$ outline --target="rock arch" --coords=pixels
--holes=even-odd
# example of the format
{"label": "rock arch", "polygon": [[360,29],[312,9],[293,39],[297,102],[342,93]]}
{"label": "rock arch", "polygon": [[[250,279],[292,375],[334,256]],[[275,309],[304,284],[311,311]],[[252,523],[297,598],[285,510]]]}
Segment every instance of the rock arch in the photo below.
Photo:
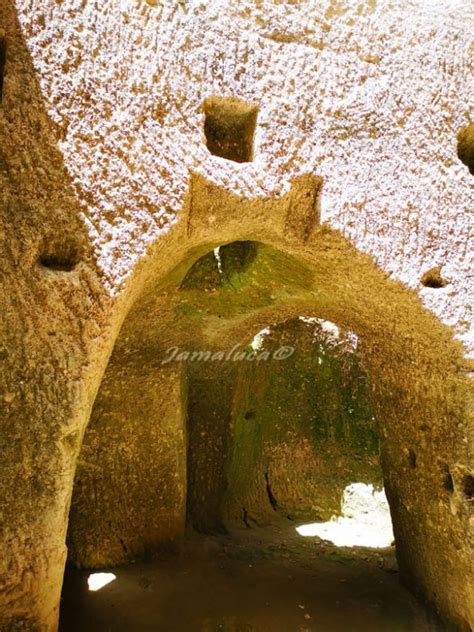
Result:
{"label": "rock arch", "polygon": [[[310,235],[286,230],[288,204],[294,204],[296,187],[283,199],[244,201],[204,181],[194,182],[186,227],[155,254],[141,272],[141,280],[119,334],[96,405],[105,420],[126,411],[132,411],[133,423],[123,425],[120,447],[128,454],[121,469],[105,436],[92,441],[92,454],[102,442],[102,455],[115,472],[107,483],[114,509],[122,517],[115,522],[139,535],[136,547],[127,545],[127,537],[114,537],[117,546],[109,557],[77,557],[85,565],[116,563],[177,540],[183,531],[185,522],[185,391],[182,385],[183,363],[161,366],[168,348],[224,350],[265,324],[305,314],[330,320],[356,332],[370,379],[373,401],[379,424],[385,482],[393,518],[402,579],[462,629],[469,620],[469,559],[463,549],[468,530],[469,506],[462,492],[462,473],[468,471],[468,455],[464,432],[465,384],[458,346],[452,341],[450,332],[425,310],[413,293],[387,277],[337,233],[324,226],[314,228]],[[218,245],[257,240],[256,258],[240,277],[237,289],[231,284],[214,292],[198,287],[180,287],[193,264]],[[148,513],[145,496],[131,514],[139,517],[127,524],[128,504],[120,497],[127,484],[153,484],[156,466],[156,488],[169,495],[163,502],[167,518],[160,521],[160,509],[156,498]],[[151,409],[158,411],[159,425],[144,426],[138,419],[149,396]],[[210,228],[205,207],[211,212],[215,209],[229,221],[214,221]],[[78,551],[86,528],[78,527],[73,550]],[[440,568],[450,576],[449,588],[440,583]],[[140,436],[138,443],[125,439],[131,427]],[[150,441],[160,442],[159,452],[150,456]],[[446,487],[446,467],[453,478],[452,490]],[[143,467],[147,471],[134,480],[133,468]],[[158,265],[163,265],[162,274],[156,274]]]}
{"label": "rock arch", "polygon": [[[308,155],[329,175],[338,172],[330,200],[344,199],[328,220],[348,232],[364,251],[382,251],[381,266],[399,273],[407,257],[410,273],[423,261],[423,270],[445,262],[445,249],[453,263],[446,277],[463,283],[468,264],[465,254],[468,173],[457,162],[452,125],[460,125],[465,111],[465,61],[461,60],[459,72],[451,72],[454,57],[467,50],[462,11],[441,9],[431,18],[422,3],[384,14],[383,21],[358,19],[352,6],[348,25],[327,24],[315,13],[318,31],[327,26],[332,33],[324,64],[316,56],[293,67],[307,85],[317,77],[315,92],[308,89],[301,112],[286,121],[290,103],[276,100],[288,78],[284,72],[274,91],[274,57],[282,68],[287,54],[265,26],[260,40],[270,40],[251,61],[252,73],[241,72],[243,57],[253,53],[246,43],[238,62],[219,69],[219,42],[238,42],[237,30],[248,24],[229,10],[224,27],[219,27],[210,65],[203,54],[197,66],[203,82],[186,81],[193,94],[183,111],[181,99],[183,75],[176,71],[175,59],[197,61],[186,53],[187,37],[173,37],[183,21],[173,18],[181,3],[174,4],[157,38],[155,7],[133,14],[125,59],[134,67],[130,83],[110,74],[110,54],[122,25],[120,4],[91,3],[87,12],[71,3],[0,0],[1,33],[7,46],[0,116],[1,150],[2,280],[5,284],[0,355],[2,383],[2,554],[0,558],[0,628],[7,630],[55,630],[66,551],[65,540],[74,475],[84,433],[113,348],[119,357],[124,344],[139,350],[139,337],[150,341],[157,318],[169,323],[167,292],[172,293],[192,263],[214,247],[237,240],[255,240],[275,250],[273,274],[292,289],[307,285],[309,296],[299,291],[230,326],[229,338],[250,327],[305,313],[344,324],[358,333],[365,352],[379,414],[384,417],[383,438],[387,485],[394,514],[401,570],[406,581],[423,594],[458,630],[474,625],[472,578],[472,420],[468,419],[466,368],[450,331],[424,309],[413,293],[394,282],[336,232],[317,225],[321,179],[308,176],[296,181],[289,196],[277,197],[278,185],[306,167]],[[191,166],[213,176],[219,158],[207,161],[197,109],[217,71],[217,83],[249,97],[266,90],[269,100],[263,113],[265,160],[241,180],[231,169],[219,171],[215,180],[249,193],[249,200],[233,196],[197,175],[191,177],[187,207],[176,213],[185,187],[189,134],[196,154]],[[101,82],[110,82],[112,92],[133,110],[130,117],[141,143],[164,151],[137,156],[137,136],[130,134],[112,148],[88,132],[102,123],[110,104],[101,103]],[[143,199],[143,188],[127,189],[127,205],[112,173],[95,169],[111,155],[119,169],[132,165],[145,172],[163,158],[163,171]],[[446,320],[452,305],[462,314],[468,285],[459,284],[452,303],[438,304],[433,294],[430,306]],[[378,37],[395,45],[383,60],[359,60]],[[305,143],[294,143],[287,158],[272,143],[275,129],[268,120],[279,113],[278,143],[288,143],[304,130]],[[117,221],[125,221],[120,246],[108,259],[111,231]],[[172,80],[144,72],[151,58],[161,60]],[[330,76],[339,77],[315,106],[323,126],[308,108]],[[368,204],[360,183],[370,169],[375,194]],[[412,67],[399,62],[406,54],[415,57],[423,70],[407,80]],[[197,15],[195,33],[208,31],[209,16],[204,10]],[[412,95],[399,121],[399,100],[389,98],[395,87],[398,98]],[[118,281],[131,272],[138,252],[142,257],[124,289]],[[70,235],[72,245],[54,244],[51,235]],[[62,55],[66,39],[75,58],[74,67]],[[367,81],[366,62],[383,69]],[[96,64],[95,36],[103,41],[101,60]],[[419,41],[433,43],[434,54],[427,58]],[[438,16],[448,18],[453,28],[438,30]],[[430,117],[420,115],[419,104],[432,103]],[[448,76],[455,88],[438,99]],[[294,46],[307,45],[304,33],[295,33]],[[83,89],[93,67],[99,81]],[[147,254],[152,226],[158,244]],[[340,74],[340,59],[356,72]],[[140,383],[140,365],[131,363],[132,373]],[[418,247],[404,249],[415,231]],[[346,83],[357,92],[341,99]],[[130,199],[141,216],[130,219]],[[173,340],[172,332],[164,330],[162,344]],[[219,319],[212,313],[208,324],[216,328]],[[55,26],[67,22],[70,27],[64,34]],[[388,104],[380,121],[378,103]],[[394,154],[393,131],[401,141]],[[86,24],[86,41],[76,35]],[[257,198],[271,189],[272,199]],[[348,168],[352,171],[347,188],[344,183]],[[425,188],[416,184],[429,174]],[[402,172],[395,181],[385,175]],[[134,248],[123,246],[133,236]],[[163,84],[169,93],[162,104]],[[392,205],[389,196],[401,190]],[[167,207],[161,215],[153,205]],[[112,260],[113,274],[104,268]],[[296,24],[300,7],[294,6]]]}

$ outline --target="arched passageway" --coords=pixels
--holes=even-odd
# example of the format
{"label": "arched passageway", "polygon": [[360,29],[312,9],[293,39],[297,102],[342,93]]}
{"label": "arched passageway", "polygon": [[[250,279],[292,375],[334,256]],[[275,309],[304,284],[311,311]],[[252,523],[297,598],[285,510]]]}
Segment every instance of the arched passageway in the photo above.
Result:
{"label": "arched passageway", "polygon": [[[0,65],[2,108],[2,188],[4,307],[2,366],[2,535],[0,628],[55,630],[66,554],[66,533],[77,458],[79,464],[70,535],[71,554],[103,564],[174,546],[185,525],[186,456],[181,403],[186,395],[179,367],[156,367],[156,358],[174,344],[224,348],[269,324],[304,315],[329,320],[358,334],[371,386],[375,417],[383,421],[380,432],[386,486],[393,512],[401,576],[462,631],[474,626],[472,556],[473,442],[461,356],[448,331],[426,312],[413,294],[391,282],[338,234],[317,225],[321,177],[294,178],[303,172],[327,177],[326,220],[348,234],[364,252],[378,253],[385,270],[419,275],[424,297],[464,334],[467,263],[468,170],[455,158],[457,129],[459,159],[471,168],[462,74],[450,72],[454,46],[462,60],[465,48],[461,13],[433,11],[391,8],[379,23],[369,14],[337,21],[329,37],[339,48],[321,50],[322,60],[300,56],[304,97],[291,104],[292,86],[285,71],[288,45],[263,38],[254,53],[241,45],[239,8],[231,8],[227,19],[236,29],[221,28],[198,4],[200,19],[187,23],[204,55],[190,55],[184,15],[175,20],[164,41],[158,36],[156,14],[145,16],[141,6],[124,30],[121,4],[115,2],[116,22],[106,4],[36,3],[1,1]],[[204,306],[192,291],[177,302],[172,299],[191,264],[214,247],[237,240],[263,241],[253,290],[248,283],[235,303],[231,288],[205,294],[212,300]],[[117,43],[126,30],[130,62],[131,82],[112,69]],[[371,32],[395,43],[378,65],[367,49]],[[123,134],[100,135],[109,124],[109,97],[114,95]],[[259,101],[258,126],[256,108],[224,98],[207,98],[215,88]],[[430,65],[430,72],[414,73],[407,92],[404,55]],[[101,388],[83,450],[80,443],[113,345],[116,349]],[[431,103],[430,116],[420,116],[420,103]],[[339,72],[344,55],[351,71],[347,77]],[[439,54],[426,55],[434,34]],[[156,61],[162,69],[156,77],[148,70]],[[254,30],[259,8],[246,23]],[[222,49],[229,43],[230,58],[222,60]],[[451,27],[437,29],[444,14]],[[235,135],[246,140],[236,153]],[[269,487],[274,490],[273,470],[268,470]],[[98,529],[85,529],[95,516]],[[317,30],[326,26],[314,13]],[[443,93],[448,71],[451,90]],[[104,46],[91,45],[94,33]],[[409,108],[400,119],[400,102]],[[108,437],[105,447],[97,423]],[[434,292],[445,293],[439,305]],[[355,47],[347,46],[348,29]],[[271,492],[281,506],[281,493]],[[76,514],[82,502],[88,511]]]}
{"label": "arched passageway", "polygon": [[243,344],[235,346],[223,356],[200,353],[190,357],[188,369],[188,479],[187,514],[191,525],[199,531],[210,532],[222,530],[231,525],[245,524],[248,528],[264,524],[279,516],[291,521],[324,521],[340,513],[343,490],[352,483],[359,482],[381,486],[382,480],[376,424],[370,401],[367,377],[356,351],[356,336],[350,332],[342,332],[331,322],[301,317],[268,326]]}
{"label": "arched passageway", "polygon": [[[344,488],[351,482],[382,483],[379,454],[392,515],[401,579],[434,604],[444,600],[446,612],[464,589],[455,552],[461,548],[465,529],[458,515],[468,510],[459,485],[464,473],[453,461],[453,446],[458,445],[461,393],[448,334],[409,292],[388,280],[341,238],[328,231],[320,234],[320,248],[316,252],[284,250],[259,242],[242,241],[196,248],[165,279],[147,284],[123,324],[98,395],[78,463],[68,536],[70,562],[84,568],[99,569],[153,556],[157,552],[173,550],[182,542],[187,524],[204,533],[225,532],[239,524],[242,529],[269,523],[276,517],[326,520],[338,510]],[[299,352],[284,362],[235,362],[232,353],[255,353],[255,335],[274,323],[263,349],[270,353],[292,341]],[[440,598],[439,563],[453,567],[451,588]],[[323,329],[326,322],[337,324],[339,341]],[[348,347],[357,340],[357,353]]]}

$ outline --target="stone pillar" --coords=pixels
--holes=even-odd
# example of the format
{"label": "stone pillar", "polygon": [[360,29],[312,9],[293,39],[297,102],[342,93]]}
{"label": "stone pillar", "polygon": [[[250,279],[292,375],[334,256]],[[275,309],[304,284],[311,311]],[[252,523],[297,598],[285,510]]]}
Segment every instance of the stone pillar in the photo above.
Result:
{"label": "stone pillar", "polygon": [[188,457],[188,522],[199,531],[209,533],[225,531],[223,516],[225,499],[228,483],[228,463],[231,447],[231,428],[233,391],[235,384],[236,366],[218,362],[196,362],[189,365],[189,399],[188,436],[189,440]]}
{"label": "stone pillar", "polygon": [[68,543],[70,561],[80,567],[93,568],[119,564],[146,556],[170,545],[183,534],[185,519],[186,471],[185,442],[185,394],[183,390],[182,370],[179,364],[163,367],[138,354],[133,355],[133,361],[121,360],[115,351],[107,370],[93,409],[91,420],[86,432],[76,474],[71,510]]}

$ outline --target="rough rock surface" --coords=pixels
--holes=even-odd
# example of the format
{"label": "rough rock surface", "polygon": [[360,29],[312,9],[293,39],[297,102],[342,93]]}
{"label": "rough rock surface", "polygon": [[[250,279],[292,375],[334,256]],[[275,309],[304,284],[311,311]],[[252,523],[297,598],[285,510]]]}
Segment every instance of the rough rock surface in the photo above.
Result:
{"label": "rough rock surface", "polygon": [[[460,631],[474,626],[472,567],[472,461],[474,433],[468,410],[467,354],[473,354],[470,303],[472,292],[472,176],[457,154],[457,133],[470,122],[472,5],[468,0],[438,3],[419,0],[354,2],[193,1],[169,2],[54,0],[0,0],[0,143],[1,335],[1,489],[0,629],[54,630],[57,623],[70,501],[81,443],[112,349],[121,359],[128,355],[133,378],[172,344],[203,344],[220,349],[273,322],[303,314],[328,319],[359,335],[379,420],[384,477],[392,513],[401,573],[406,581]],[[206,303],[196,295],[184,309],[173,297],[191,264],[214,247],[240,239],[265,243],[256,284],[219,319],[226,293]],[[253,161],[237,163],[210,154],[205,143],[203,102],[209,97],[236,97],[258,108]],[[439,267],[446,285],[425,288],[420,282],[425,272]],[[132,378],[126,394],[131,409],[141,395]]]}

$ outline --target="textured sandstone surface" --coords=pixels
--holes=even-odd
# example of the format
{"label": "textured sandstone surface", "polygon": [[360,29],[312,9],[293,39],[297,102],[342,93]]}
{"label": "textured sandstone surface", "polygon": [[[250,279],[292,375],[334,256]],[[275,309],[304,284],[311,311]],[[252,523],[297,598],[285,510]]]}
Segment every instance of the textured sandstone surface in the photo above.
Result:
{"label": "textured sandstone surface", "polygon": [[[162,391],[179,401],[182,391],[180,372],[165,377],[154,363],[170,345],[224,348],[273,322],[303,315],[325,318],[358,333],[380,427],[385,482],[393,516],[400,565],[404,579],[462,631],[474,625],[472,575],[472,461],[474,433],[468,410],[467,359],[474,349],[472,335],[472,176],[457,155],[457,133],[471,121],[472,4],[467,0],[382,2],[163,2],[63,0],[0,0],[0,126],[1,432],[1,493],[0,628],[54,631],[57,622],[70,500],[82,439],[114,345],[109,375],[126,363],[132,373],[115,381],[123,386],[95,404],[105,406],[105,427],[118,409],[129,413],[132,427],[143,403],[143,382],[171,384]],[[239,298],[232,302],[225,287],[204,297],[193,289],[185,301],[178,289],[191,265],[217,245],[237,240],[264,242],[254,278],[244,278]],[[252,162],[237,163],[211,155],[206,146],[203,103],[210,97],[237,97],[258,109]],[[165,422],[148,436],[161,444],[155,480],[166,479],[172,467],[181,473],[167,502],[185,485],[183,466],[161,447],[169,441],[181,442],[183,417],[168,401],[155,402]],[[137,467],[144,455],[137,440],[116,464],[119,480],[129,462]],[[441,287],[424,287],[420,282],[425,272],[441,267]],[[116,429],[118,445],[127,441],[125,427]],[[170,523],[157,539],[180,532]],[[177,524],[185,510],[175,506]]]}
{"label": "textured sandstone surface", "polygon": [[[456,132],[470,120],[472,104],[472,78],[469,74],[473,21],[470,0],[457,0],[447,5],[436,2],[301,2],[295,3],[261,2],[86,2],[49,0],[33,7],[30,2],[16,1],[19,20],[30,52],[48,114],[58,129],[58,145],[74,189],[85,203],[84,221],[111,293],[115,293],[137,259],[179,215],[188,189],[189,170],[193,170],[235,193],[252,197],[282,194],[298,174],[313,173],[324,178],[322,217],[362,250],[372,255],[384,270],[419,291],[426,304],[467,342],[469,319],[465,297],[472,288],[472,262],[467,251],[472,194],[470,173],[456,156]],[[242,166],[209,157],[203,138],[203,99],[215,95],[240,97],[259,106],[254,163]],[[440,264],[451,285],[438,294],[418,287],[423,271]]]}

